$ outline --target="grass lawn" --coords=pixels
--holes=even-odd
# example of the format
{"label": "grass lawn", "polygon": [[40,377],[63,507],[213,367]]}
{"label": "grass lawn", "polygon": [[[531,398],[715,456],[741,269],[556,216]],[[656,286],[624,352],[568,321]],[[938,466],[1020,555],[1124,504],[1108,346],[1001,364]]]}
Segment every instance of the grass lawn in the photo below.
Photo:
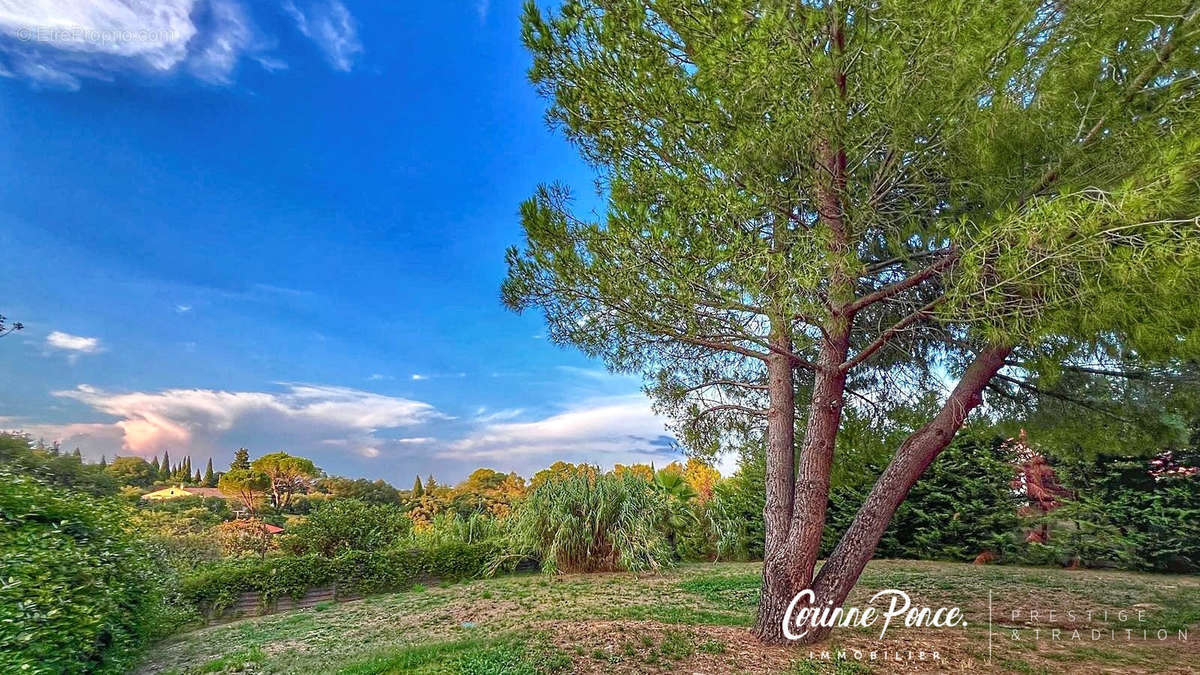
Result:
{"label": "grass lawn", "polygon": [[[660,574],[523,575],[426,588],[234,622],[184,633],[154,647],[142,673],[270,672],[371,674],[404,672],[489,674],[512,673],[852,673],[916,671],[1131,673],[1199,672],[1200,650],[1200,577],[881,560],[871,562],[848,604],[862,606],[874,591],[893,587],[908,592],[916,605],[962,607],[970,625],[947,629],[890,628],[881,642],[875,629],[838,629],[829,642],[812,648],[761,647],[748,634],[757,601],[759,565],[738,563],[688,564]],[[992,626],[988,629],[990,595]]]}

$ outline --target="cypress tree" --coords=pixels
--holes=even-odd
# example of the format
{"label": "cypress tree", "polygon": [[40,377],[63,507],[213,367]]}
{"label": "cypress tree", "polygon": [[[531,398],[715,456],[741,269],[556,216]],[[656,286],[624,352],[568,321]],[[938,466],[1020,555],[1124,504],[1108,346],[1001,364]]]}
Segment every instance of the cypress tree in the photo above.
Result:
{"label": "cypress tree", "polygon": [[235,457],[230,466],[231,470],[244,469],[249,469],[250,467],[249,454],[247,448],[240,448],[235,451]]}
{"label": "cypress tree", "polygon": [[159,477],[163,480],[169,480],[172,474],[172,470],[170,464],[169,451],[164,451],[163,459],[161,463]]}
{"label": "cypress tree", "polygon": [[418,498],[424,495],[425,492],[419,475],[418,475],[415,480],[412,490],[412,495],[414,498]]}
{"label": "cypress tree", "polygon": [[203,478],[203,485],[207,487],[216,487],[216,480],[213,469],[211,456],[207,462],[205,472]]}

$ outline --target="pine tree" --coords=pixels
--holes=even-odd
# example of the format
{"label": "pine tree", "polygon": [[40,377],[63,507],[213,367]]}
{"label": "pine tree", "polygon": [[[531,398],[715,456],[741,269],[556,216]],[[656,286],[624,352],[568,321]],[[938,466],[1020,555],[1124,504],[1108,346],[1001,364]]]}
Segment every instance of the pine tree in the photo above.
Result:
{"label": "pine tree", "polygon": [[424,495],[425,491],[420,478],[418,474],[415,480],[412,490],[412,495],[414,498],[418,498]]}
{"label": "pine tree", "polygon": [[213,469],[211,456],[207,462],[205,472],[203,478],[203,485],[206,487],[216,487],[216,478]]}
{"label": "pine tree", "polygon": [[439,485],[431,473],[427,478],[424,485],[424,493],[431,494]]}
{"label": "pine tree", "polygon": [[[549,100],[548,115],[606,180],[605,208],[576,212],[565,187],[542,187],[521,208],[525,245],[508,250],[503,300],[512,310],[543,310],[553,336],[621,372],[641,372],[655,401],[675,422],[677,440],[698,453],[714,454],[721,434],[749,429],[766,445],[764,578],[755,633],[767,642],[784,642],[785,615],[822,606],[841,606],[908,493],[988,394],[988,410],[1027,389],[1040,391],[1066,367],[1140,368],[1127,354],[1165,365],[1200,353],[1200,310],[1191,299],[1200,282],[1200,228],[1196,227],[1200,162],[1200,50],[1196,49],[1200,12],[1184,3],[960,3],[897,0],[883,3],[643,2],[572,0],[555,12],[527,2],[522,25],[535,85]],[[866,400],[879,412],[928,395],[939,402],[900,445],[818,572],[831,481],[844,413]],[[951,391],[926,374],[944,365],[956,384]],[[913,373],[912,386],[889,386],[896,372]],[[802,645],[824,640],[828,627],[808,631]],[[800,590],[812,590],[809,608],[792,601]]]}
{"label": "pine tree", "polygon": [[230,466],[231,470],[243,469],[247,470],[250,468],[249,451],[245,448],[240,448],[235,451],[235,456],[233,461]]}

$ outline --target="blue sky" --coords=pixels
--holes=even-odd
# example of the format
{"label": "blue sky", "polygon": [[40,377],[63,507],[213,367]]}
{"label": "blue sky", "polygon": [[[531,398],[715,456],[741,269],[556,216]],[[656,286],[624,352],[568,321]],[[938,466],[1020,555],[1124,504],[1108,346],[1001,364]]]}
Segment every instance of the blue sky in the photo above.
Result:
{"label": "blue sky", "polygon": [[521,240],[517,208],[539,182],[562,181],[591,196],[592,174],[564,140],[545,127],[542,102],[527,81],[528,57],[519,42],[519,4],[513,0],[451,3],[255,2],[248,0],[34,0],[0,11],[0,310],[27,328],[0,341],[0,428],[21,429],[98,455],[171,453],[225,464],[240,444],[259,454],[282,449],[312,457],[329,473],[387,479],[405,486],[417,472],[455,480],[479,465],[529,474],[557,459],[594,462],[669,461],[667,432],[639,391],[639,380],[605,373],[601,364],[546,342],[540,315],[514,316],[499,304],[504,248]]}

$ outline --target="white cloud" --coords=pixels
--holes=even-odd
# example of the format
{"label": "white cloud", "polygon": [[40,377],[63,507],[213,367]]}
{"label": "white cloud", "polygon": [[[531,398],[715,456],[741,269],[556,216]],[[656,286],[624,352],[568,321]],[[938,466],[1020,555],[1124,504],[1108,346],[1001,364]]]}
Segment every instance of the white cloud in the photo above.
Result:
{"label": "white cloud", "polygon": [[270,56],[256,56],[255,61],[266,71],[270,73],[288,69],[288,63],[282,59]]}
{"label": "white cloud", "polygon": [[433,417],[436,412],[432,406],[426,403],[342,387],[311,385],[291,385],[291,395],[278,397],[295,415],[369,431],[381,428],[394,428],[414,425]]}
{"label": "white cloud", "polygon": [[292,17],[301,33],[314,42],[322,51],[333,68],[347,72],[351,70],[357,57],[363,50],[357,34],[356,22],[342,3],[337,0],[310,2],[303,11],[290,0],[284,4],[285,11]]}
{"label": "white cloud", "polygon": [[[119,75],[163,75],[184,71],[205,82],[221,85],[230,84],[243,57],[252,59],[270,73],[287,67],[285,62],[269,54],[276,41],[260,32],[248,10],[262,5],[239,0],[0,0],[0,76],[27,80],[37,86],[76,91],[85,79],[108,81]],[[354,19],[337,0],[316,5],[299,29],[324,48],[335,68],[348,71],[361,47],[354,29]],[[291,13],[295,8],[289,3],[285,8]]]}
{"label": "white cloud", "polygon": [[180,304],[175,305],[175,311],[181,314],[190,312],[192,309],[192,305]]}
{"label": "white cloud", "polygon": [[243,8],[231,0],[213,0],[210,4],[210,29],[193,41],[197,44],[188,63],[189,70],[199,79],[216,84],[230,84],[237,64],[243,53],[254,50],[255,30]]}
{"label": "white cloud", "polygon": [[488,16],[490,9],[490,0],[476,0],[475,6],[476,12],[481,23],[485,22]]}
{"label": "white cloud", "polygon": [[485,407],[481,407],[476,412],[475,421],[479,423],[490,423],[510,420],[519,416],[525,411],[520,408],[490,411]]}
{"label": "white cloud", "polygon": [[24,0],[20,2],[0,2],[0,33],[35,47],[43,46],[68,52],[101,54],[137,59],[158,70],[169,70],[186,57],[188,41],[197,33],[191,17],[195,4],[194,0]]}
{"label": "white cloud", "polygon": [[453,372],[451,373],[427,373],[423,374],[419,373],[415,373],[411,375],[411,379],[414,381],[430,380],[436,378],[462,378],[466,377],[466,372]]}
{"label": "white cloud", "polygon": [[550,413],[531,413],[529,409],[470,406],[461,418],[451,417],[428,403],[346,387],[315,384],[280,383],[278,387],[255,391],[226,391],[201,388],[116,392],[84,384],[54,395],[87,410],[61,424],[6,421],[50,442],[58,439],[67,447],[79,446],[91,457],[136,454],[147,457],[169,450],[172,456],[213,457],[216,463],[227,460],[234,448],[247,446],[256,454],[282,450],[306,456],[331,473],[405,481],[413,472],[459,478],[481,465],[529,476],[558,460],[593,463],[607,468],[616,463],[654,462],[661,465],[678,458],[663,419],[655,415],[647,398],[641,394],[589,397]]}
{"label": "white cloud", "polygon": [[45,342],[47,347],[54,349],[68,352],[68,357],[73,359],[82,354],[93,354],[102,350],[99,338],[79,336],[59,331],[53,331],[47,335]]}
{"label": "white cloud", "polygon": [[527,475],[557,460],[596,463],[606,467],[616,463],[659,461],[676,457],[662,419],[654,414],[648,400],[641,394],[590,400],[563,412],[532,422],[490,422],[438,453],[437,457],[450,460],[488,461],[503,470],[516,470]]}
{"label": "white cloud", "polygon": [[117,419],[110,423],[29,426],[50,438],[89,436],[99,450],[108,449],[148,455],[175,448],[210,452],[249,443],[244,438],[261,439],[273,445],[337,446],[367,457],[376,457],[391,441],[382,431],[413,427],[444,416],[427,403],[342,387],[293,383],[284,392],[232,392],[202,389],[172,389],[156,392],[113,393],[82,384],[71,390],[55,392],[56,396],[80,401],[96,412]]}
{"label": "white cloud", "polygon": [[394,376],[377,373],[372,373],[367,379],[370,381],[377,381],[390,380],[394,379]]}

